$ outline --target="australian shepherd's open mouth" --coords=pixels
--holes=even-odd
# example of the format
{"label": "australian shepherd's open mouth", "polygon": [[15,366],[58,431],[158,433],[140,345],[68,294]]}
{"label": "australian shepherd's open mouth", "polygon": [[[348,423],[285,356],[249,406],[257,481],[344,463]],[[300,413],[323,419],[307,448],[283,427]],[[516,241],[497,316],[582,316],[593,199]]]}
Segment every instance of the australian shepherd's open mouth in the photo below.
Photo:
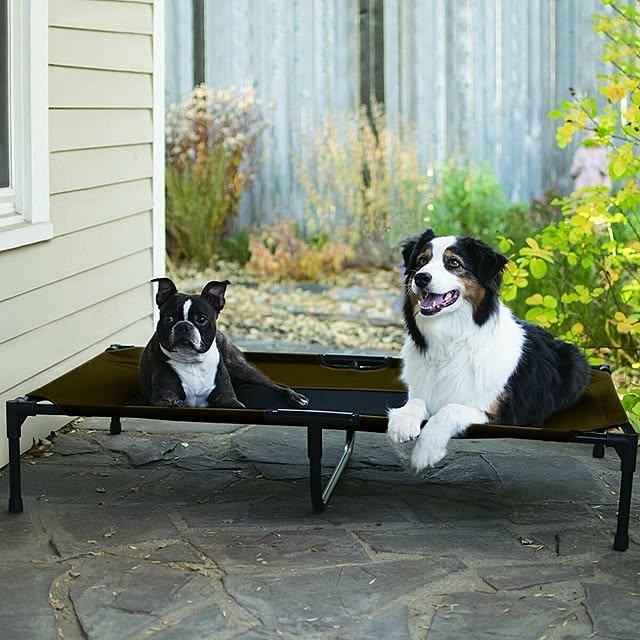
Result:
{"label": "australian shepherd's open mouth", "polygon": [[459,290],[451,290],[443,294],[435,293],[425,293],[423,297],[419,300],[420,314],[427,316],[431,316],[436,314],[445,308],[455,303],[459,296]]}

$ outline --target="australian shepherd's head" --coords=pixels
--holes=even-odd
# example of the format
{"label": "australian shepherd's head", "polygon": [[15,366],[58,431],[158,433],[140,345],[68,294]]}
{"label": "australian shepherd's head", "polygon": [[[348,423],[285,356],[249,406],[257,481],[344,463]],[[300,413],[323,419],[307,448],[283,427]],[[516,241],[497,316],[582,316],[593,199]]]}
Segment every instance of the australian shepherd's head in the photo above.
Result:
{"label": "australian shepherd's head", "polygon": [[403,254],[405,270],[405,294],[404,311],[405,323],[410,336],[421,351],[426,349],[426,335],[433,329],[435,321],[453,314],[461,314],[469,318],[478,326],[484,325],[499,308],[498,295],[507,258],[480,240],[467,237],[436,236],[432,229],[427,229],[420,235],[406,240],[403,246]]}

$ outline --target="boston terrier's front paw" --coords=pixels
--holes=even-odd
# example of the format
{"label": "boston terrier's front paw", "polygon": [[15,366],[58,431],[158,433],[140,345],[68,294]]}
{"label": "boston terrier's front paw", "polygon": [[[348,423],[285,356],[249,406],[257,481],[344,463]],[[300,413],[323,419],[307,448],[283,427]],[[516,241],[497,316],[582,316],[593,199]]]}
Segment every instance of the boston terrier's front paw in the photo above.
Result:
{"label": "boston terrier's front paw", "polygon": [[236,398],[229,398],[215,405],[215,407],[222,408],[243,409],[247,407]]}
{"label": "boston terrier's front paw", "polygon": [[183,400],[175,397],[164,397],[155,402],[155,406],[168,407],[182,407],[186,406]]}
{"label": "boston terrier's front paw", "polygon": [[291,389],[287,389],[287,402],[290,407],[301,408],[306,408],[309,404],[308,398],[301,394]]}

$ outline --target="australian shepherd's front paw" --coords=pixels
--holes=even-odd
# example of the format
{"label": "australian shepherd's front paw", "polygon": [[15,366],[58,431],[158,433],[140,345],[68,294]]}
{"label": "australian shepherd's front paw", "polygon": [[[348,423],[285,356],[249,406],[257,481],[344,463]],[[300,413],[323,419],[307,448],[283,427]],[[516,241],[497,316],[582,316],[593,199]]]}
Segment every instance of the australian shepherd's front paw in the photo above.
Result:
{"label": "australian shepherd's front paw", "polygon": [[451,426],[455,424],[455,415],[452,415],[448,408],[444,408],[431,417],[414,446],[411,457],[411,463],[415,470],[419,471],[427,467],[432,467],[442,460],[447,455],[447,447],[451,437]]}
{"label": "australian shepherd's front paw", "polygon": [[388,415],[388,426],[387,433],[392,442],[397,443],[401,443],[416,439],[420,435],[421,423],[427,418],[425,402],[417,398],[409,401],[402,407],[389,410]]}
{"label": "australian shepherd's front paw", "polygon": [[415,443],[411,457],[411,465],[416,471],[420,471],[425,468],[434,466],[446,456],[447,452],[446,444],[440,442],[425,430]]}

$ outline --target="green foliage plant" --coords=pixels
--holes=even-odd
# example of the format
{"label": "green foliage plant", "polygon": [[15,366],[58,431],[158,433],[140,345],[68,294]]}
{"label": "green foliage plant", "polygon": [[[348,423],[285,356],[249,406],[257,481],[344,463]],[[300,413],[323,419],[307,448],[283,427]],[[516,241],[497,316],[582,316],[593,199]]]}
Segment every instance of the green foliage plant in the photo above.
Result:
{"label": "green foliage plant", "polygon": [[506,208],[506,203],[503,190],[489,167],[485,164],[474,166],[469,161],[449,159],[436,173],[436,185],[425,222],[440,232],[453,235],[486,237],[495,231],[495,227]]}
{"label": "green foliage plant", "polygon": [[171,259],[193,261],[201,267],[207,266],[213,254],[219,249],[237,211],[239,199],[252,183],[259,165],[256,149],[261,134],[268,124],[264,115],[264,106],[253,88],[212,90],[203,84],[195,87],[187,99],[170,107],[166,119],[166,204],[167,246]]}
{"label": "green foliage plant", "polygon": [[594,132],[580,143],[586,146],[599,145],[609,148],[609,172],[615,187],[611,193],[606,187],[586,187],[558,201],[563,217],[531,238],[519,249],[504,237],[501,248],[513,251],[515,258],[505,278],[504,297],[508,300],[525,299],[528,318],[547,327],[553,327],[564,337],[573,340],[613,363],[630,388],[623,399],[628,409],[640,414],[637,374],[640,370],[640,191],[637,181],[640,170],[640,12],[638,3],[625,3],[614,0],[602,0],[608,12],[594,16],[595,29],[605,38],[603,60],[609,63],[611,71],[601,76],[600,92],[607,102],[600,108],[595,97],[578,95],[572,90],[572,99],[564,102],[549,115],[562,121],[556,132],[558,144],[563,148],[586,131]]}
{"label": "green foliage plant", "polygon": [[342,117],[327,113],[320,125],[304,138],[301,152],[295,159],[297,177],[304,193],[305,203],[304,225],[306,234],[315,238],[328,237],[352,248],[355,254],[355,262],[362,266],[379,266],[397,262],[397,247],[405,228],[418,226],[425,215],[431,188],[431,176],[421,170],[415,132],[407,123],[400,123],[395,128],[390,126],[382,106],[374,103],[369,116],[365,107]]}
{"label": "green foliage plant", "polygon": [[520,203],[507,201],[501,186],[487,163],[476,164],[464,159],[450,159],[441,167],[435,171],[435,183],[430,195],[430,199],[422,226],[431,226],[439,233],[463,236],[474,236],[488,239],[508,235],[516,245],[523,242],[525,238],[555,218],[558,214],[547,205],[545,199],[537,200],[530,206]]}

